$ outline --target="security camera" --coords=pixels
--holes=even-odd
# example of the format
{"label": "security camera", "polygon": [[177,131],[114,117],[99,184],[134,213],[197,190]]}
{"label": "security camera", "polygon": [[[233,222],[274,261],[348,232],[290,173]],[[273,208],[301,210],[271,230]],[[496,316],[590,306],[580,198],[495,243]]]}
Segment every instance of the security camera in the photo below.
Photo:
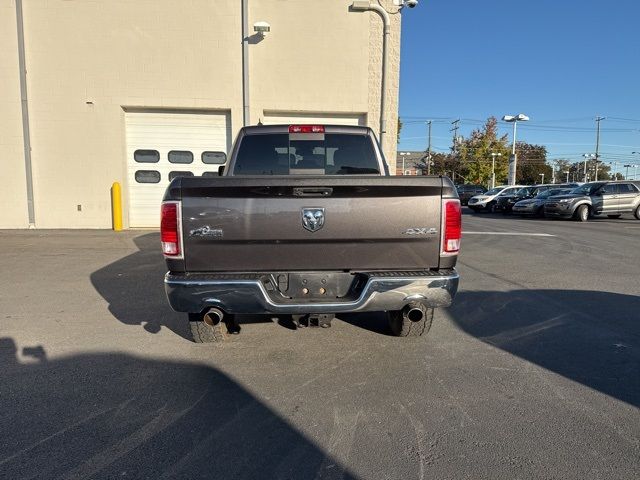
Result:
{"label": "security camera", "polygon": [[405,0],[405,5],[410,8],[415,8],[418,4],[419,3],[418,0]]}
{"label": "security camera", "polygon": [[260,35],[265,36],[270,32],[270,24],[266,22],[262,21],[258,21],[260,22],[256,22],[253,26],[254,32],[255,32]]}

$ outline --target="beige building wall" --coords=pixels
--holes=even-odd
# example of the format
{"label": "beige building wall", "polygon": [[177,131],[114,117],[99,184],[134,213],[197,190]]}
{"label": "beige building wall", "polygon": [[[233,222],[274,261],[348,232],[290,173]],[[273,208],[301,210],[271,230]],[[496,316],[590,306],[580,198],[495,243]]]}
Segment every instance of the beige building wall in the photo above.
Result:
{"label": "beige building wall", "polygon": [[14,0],[0,0],[0,180],[2,184],[0,191],[0,228],[28,228],[28,216],[22,126],[20,86],[19,78],[16,14]]}
{"label": "beige building wall", "polygon": [[37,0],[24,3],[26,48],[37,227],[111,227],[110,188],[113,181],[123,182],[125,209],[127,208],[124,112],[125,107],[197,109],[231,109],[234,129],[241,127],[241,83],[240,12],[235,1],[194,0],[188,3],[165,0],[70,2],[59,0]]}
{"label": "beige building wall", "polygon": [[[145,109],[216,110],[230,111],[232,137],[242,125],[242,57],[240,0],[105,0],[86,2],[55,0],[24,1],[24,22],[37,228],[110,228],[110,186],[115,180],[122,183],[127,223],[126,149],[124,113],[127,108]],[[261,41],[249,44],[251,122],[256,123],[266,112],[365,113],[368,124],[378,132],[382,33],[382,21],[376,12],[349,12],[351,0],[249,0],[249,25],[261,20],[271,23],[271,33]],[[0,58],[3,113],[0,126],[11,134],[0,138],[0,149],[8,153],[11,191],[0,193],[0,202],[15,201],[8,211],[0,212],[0,226],[26,227],[26,196],[21,131],[14,1],[0,0],[4,12],[0,17]],[[393,173],[395,161],[399,63],[399,15],[392,15],[391,72],[388,88],[388,142],[385,153]],[[394,10],[391,0],[382,3]]]}

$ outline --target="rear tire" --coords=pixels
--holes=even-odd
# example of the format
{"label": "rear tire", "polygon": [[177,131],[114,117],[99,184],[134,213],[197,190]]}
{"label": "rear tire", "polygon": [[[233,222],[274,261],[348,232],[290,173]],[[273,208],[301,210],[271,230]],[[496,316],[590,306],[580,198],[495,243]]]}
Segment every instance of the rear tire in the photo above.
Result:
{"label": "rear tire", "polygon": [[639,220],[640,220],[640,205],[635,209],[634,214],[635,218]]}
{"label": "rear tire", "polygon": [[580,205],[576,210],[574,216],[575,220],[579,221],[580,222],[585,222],[588,220],[589,214],[589,207],[586,205]]}
{"label": "rear tire", "polygon": [[621,214],[610,214],[608,215],[607,216],[607,217],[613,219],[617,219],[621,217]]}
{"label": "rear tire", "polygon": [[190,328],[193,340],[196,343],[216,343],[225,342],[227,335],[227,328],[224,322],[220,322],[212,327],[203,321],[203,314],[195,314],[189,313],[189,320]]}
{"label": "rear tire", "polygon": [[417,303],[412,303],[410,306],[421,310],[423,314],[421,320],[415,321],[410,319],[401,311],[389,311],[388,316],[389,328],[394,336],[403,337],[415,337],[425,335],[429,332],[433,321],[434,309],[425,307],[423,304]]}

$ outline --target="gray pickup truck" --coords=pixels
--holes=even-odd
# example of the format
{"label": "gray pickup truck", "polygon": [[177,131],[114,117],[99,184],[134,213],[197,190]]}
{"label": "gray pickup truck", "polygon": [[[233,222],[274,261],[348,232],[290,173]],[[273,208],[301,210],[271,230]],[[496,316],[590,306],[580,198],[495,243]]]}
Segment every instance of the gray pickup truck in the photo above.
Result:
{"label": "gray pickup truck", "polygon": [[456,190],[449,178],[431,176],[395,177],[390,174],[372,130],[364,127],[305,125],[244,127],[238,134],[227,165],[220,177],[178,177],[168,187],[161,208],[161,242],[168,269],[165,279],[166,297],[174,310],[187,313],[195,342],[216,342],[240,330],[236,314],[263,314],[286,317],[294,326],[330,326],[335,315],[347,312],[387,311],[391,332],[398,336],[417,336],[427,333],[432,323],[434,308],[450,306],[457,289],[459,278],[455,268],[461,237],[461,212]]}

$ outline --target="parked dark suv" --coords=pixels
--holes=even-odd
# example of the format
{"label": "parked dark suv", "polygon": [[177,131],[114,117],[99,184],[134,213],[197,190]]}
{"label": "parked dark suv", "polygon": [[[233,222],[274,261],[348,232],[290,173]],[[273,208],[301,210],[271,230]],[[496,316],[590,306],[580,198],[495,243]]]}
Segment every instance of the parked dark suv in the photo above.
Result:
{"label": "parked dark suv", "polygon": [[460,185],[456,187],[460,201],[462,205],[467,205],[470,198],[476,195],[482,194],[486,192],[486,188],[480,185],[468,184]]}
{"label": "parked dark suv", "polygon": [[563,217],[568,218],[572,217],[579,221],[586,222],[591,215],[606,215],[610,218],[618,218],[624,213],[633,213],[637,219],[640,219],[640,181],[616,181],[614,182],[590,182],[576,188],[567,194],[550,197],[545,206],[545,216],[552,217]]}
{"label": "parked dark suv", "polygon": [[500,211],[505,214],[511,213],[514,205],[519,201],[536,197],[540,193],[550,189],[567,188],[574,188],[580,186],[575,183],[570,183],[568,184],[541,184],[523,187],[514,194],[500,197],[497,200],[495,210]]}

